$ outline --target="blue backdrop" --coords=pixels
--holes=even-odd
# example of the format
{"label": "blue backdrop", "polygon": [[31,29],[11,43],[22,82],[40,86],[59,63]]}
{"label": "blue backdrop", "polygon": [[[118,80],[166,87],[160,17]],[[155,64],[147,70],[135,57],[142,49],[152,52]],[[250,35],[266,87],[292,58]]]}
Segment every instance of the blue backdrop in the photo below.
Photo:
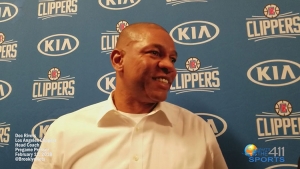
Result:
{"label": "blue backdrop", "polygon": [[[0,169],[29,169],[40,144],[39,139],[43,138],[50,124],[60,116],[91,104],[105,100],[114,88],[115,75],[110,64],[109,55],[116,43],[119,33],[126,26],[136,22],[154,22],[163,26],[174,40],[179,54],[178,60],[175,64],[178,74],[171,88],[167,101],[188,109],[205,119],[211,126],[215,133],[229,168],[234,169],[252,169],[295,168],[300,154],[300,91],[300,59],[299,54],[300,36],[300,2],[275,0],[255,1],[173,0],[100,0],[89,1],[67,0],[63,1],[47,0],[34,1],[16,0],[0,1],[0,155]],[[250,144],[256,145],[256,151],[245,147]]]}

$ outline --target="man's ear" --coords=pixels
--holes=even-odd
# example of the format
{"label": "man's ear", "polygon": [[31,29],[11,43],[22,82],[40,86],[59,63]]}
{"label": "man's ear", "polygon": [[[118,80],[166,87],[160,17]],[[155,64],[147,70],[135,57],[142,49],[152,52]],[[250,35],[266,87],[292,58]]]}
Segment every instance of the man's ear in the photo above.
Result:
{"label": "man's ear", "polygon": [[113,67],[116,71],[122,71],[123,69],[124,59],[123,61],[124,55],[124,51],[118,49],[114,49],[111,54],[110,57],[111,63]]}

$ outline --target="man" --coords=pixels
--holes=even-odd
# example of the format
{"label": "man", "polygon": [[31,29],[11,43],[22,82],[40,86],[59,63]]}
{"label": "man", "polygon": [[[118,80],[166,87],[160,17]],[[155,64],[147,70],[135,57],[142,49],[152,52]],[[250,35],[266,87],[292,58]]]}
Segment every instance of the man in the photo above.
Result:
{"label": "man", "polygon": [[167,32],[161,26],[151,23],[137,23],[126,27],[120,35],[116,47],[112,52],[110,57],[112,65],[116,72],[116,88],[106,101],[95,104],[58,118],[49,128],[42,144],[37,158],[44,157],[44,161],[34,161],[32,169],[111,169],[226,169],[227,167],[214,134],[208,124],[202,119],[187,110],[164,101],[176,74],[174,64],[177,58],[174,42]]}

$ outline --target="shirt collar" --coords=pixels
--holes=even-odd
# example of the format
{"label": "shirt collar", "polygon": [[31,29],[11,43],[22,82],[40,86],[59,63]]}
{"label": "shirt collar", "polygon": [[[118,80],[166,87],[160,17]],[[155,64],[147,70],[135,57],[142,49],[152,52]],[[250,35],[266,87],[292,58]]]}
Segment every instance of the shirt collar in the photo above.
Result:
{"label": "shirt collar", "polygon": [[[104,124],[107,123],[107,120],[114,118],[117,116],[122,116],[118,112],[113,102],[112,95],[113,91],[112,91],[109,96],[107,100],[103,102],[102,106],[101,107],[101,111],[97,119],[96,120],[98,126],[106,125]],[[158,115],[163,116],[160,118],[165,118],[166,120],[166,124],[172,126],[172,121],[174,121],[174,116],[172,116],[172,112],[170,112],[168,113],[167,109],[164,104],[164,102],[159,102],[153,110],[147,115]],[[126,119],[123,118],[121,119],[126,121]],[[112,123],[111,125],[113,125]]]}
{"label": "shirt collar", "polygon": [[112,92],[111,92],[107,100],[103,102],[101,103],[103,103],[101,107],[101,111],[97,119],[96,120],[98,121],[96,121],[99,126],[100,124],[100,123],[106,115],[117,111],[117,110],[113,102],[112,97]]}
{"label": "shirt collar", "polygon": [[167,125],[172,126],[172,122],[173,122],[176,120],[174,119],[175,117],[173,112],[170,112],[170,110],[168,110],[165,104],[167,103],[163,102],[159,102],[152,112],[148,113],[151,114],[158,114],[162,116],[162,118],[165,118],[166,120],[166,124],[169,124]]}

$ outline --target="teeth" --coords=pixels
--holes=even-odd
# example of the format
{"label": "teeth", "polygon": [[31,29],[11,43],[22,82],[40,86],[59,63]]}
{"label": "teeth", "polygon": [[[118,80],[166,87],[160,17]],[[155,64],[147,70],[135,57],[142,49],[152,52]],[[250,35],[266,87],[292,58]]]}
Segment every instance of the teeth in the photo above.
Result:
{"label": "teeth", "polygon": [[167,80],[163,78],[156,78],[156,80],[157,80],[164,83],[168,83],[168,80]]}

